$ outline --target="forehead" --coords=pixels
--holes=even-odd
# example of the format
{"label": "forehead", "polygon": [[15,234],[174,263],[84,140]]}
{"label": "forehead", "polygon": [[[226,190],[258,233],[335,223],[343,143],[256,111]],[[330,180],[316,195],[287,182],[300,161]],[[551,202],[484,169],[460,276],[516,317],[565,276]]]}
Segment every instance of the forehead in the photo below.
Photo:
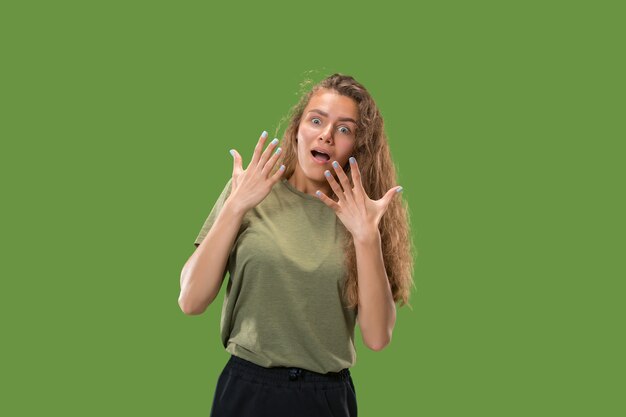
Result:
{"label": "forehead", "polygon": [[304,111],[305,113],[312,109],[318,109],[328,113],[330,117],[336,118],[349,117],[358,120],[358,107],[356,101],[349,97],[341,95],[333,90],[321,89],[319,91],[312,95]]}

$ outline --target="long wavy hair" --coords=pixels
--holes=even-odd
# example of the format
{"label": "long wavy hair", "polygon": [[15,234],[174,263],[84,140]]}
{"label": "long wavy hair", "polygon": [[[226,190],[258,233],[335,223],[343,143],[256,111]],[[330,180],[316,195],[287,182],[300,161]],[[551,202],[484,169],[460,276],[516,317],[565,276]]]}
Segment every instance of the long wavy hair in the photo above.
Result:
{"label": "long wavy hair", "polygon": [[[308,92],[301,92],[300,100],[281,121],[274,135],[278,137],[280,126],[285,120],[289,121],[280,145],[282,149],[281,163],[286,166],[282,178],[288,178],[294,173],[298,160],[296,139],[303,112],[312,96],[321,89],[331,89],[342,95],[354,99],[358,106],[359,115],[355,135],[356,141],[352,154],[358,162],[364,188],[370,199],[378,200],[391,188],[397,185],[396,169],[391,157],[388,141],[384,129],[383,119],[375,102],[365,87],[350,76],[336,73],[312,86]],[[384,262],[394,301],[412,307],[409,302],[410,293],[413,286],[413,255],[414,247],[411,239],[409,211],[406,202],[399,196],[395,196],[391,201],[379,224]],[[343,288],[343,295],[346,306],[358,310],[358,288],[356,254],[352,235],[341,224],[345,232],[345,262],[347,275]],[[353,187],[349,161],[343,168]],[[307,78],[300,86],[305,89],[313,82]],[[281,166],[278,162],[273,169],[273,173]],[[333,193],[328,197],[335,198]]]}

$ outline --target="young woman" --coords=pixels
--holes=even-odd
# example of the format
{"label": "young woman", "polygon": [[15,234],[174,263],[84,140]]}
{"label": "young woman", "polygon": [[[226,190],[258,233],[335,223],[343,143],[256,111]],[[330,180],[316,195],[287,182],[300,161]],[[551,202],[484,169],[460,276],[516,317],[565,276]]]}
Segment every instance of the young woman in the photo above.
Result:
{"label": "young woman", "polygon": [[355,363],[354,327],[359,324],[364,344],[373,350],[381,350],[390,343],[396,318],[396,302],[407,305],[412,285],[413,260],[407,207],[402,203],[381,115],[369,92],[351,76],[333,74],[316,85],[293,107],[282,145],[275,139],[263,150],[268,132],[263,132],[256,145],[252,160],[244,171],[239,152],[231,150],[234,160],[233,173],[206,220],[195,242],[197,248],[182,269],[179,305],[186,314],[201,314],[215,300],[227,271],[230,275],[221,315],[221,340],[230,357],[218,379],[211,412],[212,417],[233,416],[357,416],[356,392],[349,370]]}

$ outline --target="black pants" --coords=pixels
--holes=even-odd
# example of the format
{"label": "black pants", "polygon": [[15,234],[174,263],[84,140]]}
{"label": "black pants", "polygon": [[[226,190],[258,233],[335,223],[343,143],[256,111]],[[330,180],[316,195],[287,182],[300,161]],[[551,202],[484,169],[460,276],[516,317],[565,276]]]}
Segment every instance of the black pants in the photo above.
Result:
{"label": "black pants", "polygon": [[357,417],[356,393],[349,369],[345,368],[341,372],[322,374],[299,368],[276,367],[266,368],[233,355],[232,354],[218,379],[210,416],[212,417]]}

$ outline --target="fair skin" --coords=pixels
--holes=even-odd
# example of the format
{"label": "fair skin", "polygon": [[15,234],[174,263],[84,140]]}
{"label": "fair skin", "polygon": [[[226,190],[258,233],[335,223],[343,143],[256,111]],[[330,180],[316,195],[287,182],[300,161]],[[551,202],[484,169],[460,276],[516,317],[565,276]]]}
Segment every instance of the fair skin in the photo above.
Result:
{"label": "fair skin", "polygon": [[[288,179],[289,183],[302,192],[316,196],[317,189],[329,194],[333,191],[324,174],[326,170],[332,169],[332,161],[336,161],[343,166],[347,163],[355,144],[356,121],[358,120],[358,108],[356,103],[352,98],[340,95],[335,90],[322,89],[311,97],[304,111],[299,127],[297,137],[297,148],[298,160],[293,175]],[[316,147],[330,151],[330,158],[325,164],[321,165],[312,160],[311,150]]]}
{"label": "fair skin", "polygon": [[[298,132],[298,160],[294,173],[288,180],[298,190],[318,197],[333,210],[353,237],[356,251],[359,301],[357,318],[365,345],[374,350],[380,350],[389,344],[396,319],[395,305],[385,268],[378,224],[399,187],[393,186],[380,200],[371,200],[363,188],[357,160],[350,161],[353,187],[342,167],[348,162],[354,147],[358,108],[353,99],[340,95],[333,91],[323,90],[313,95],[304,111]],[[270,176],[271,169],[277,162],[278,154],[271,154],[276,144],[270,144],[264,152],[265,134],[258,141],[253,158],[247,168],[243,171],[241,155],[233,150],[234,157],[232,191],[214,225],[200,246],[186,263],[181,274],[181,293],[178,303],[187,314],[201,314],[212,301],[220,288],[229,251],[234,242],[244,214],[263,200],[280,179],[283,171],[278,171]],[[312,158],[311,151],[316,146],[330,153],[331,159],[318,165]],[[332,189],[338,201],[328,197]],[[332,175],[325,177],[325,173],[334,172],[339,181]],[[334,161],[338,162],[337,167],[332,166]]]}
{"label": "fair skin", "polygon": [[[378,225],[389,204],[402,188],[397,186],[390,188],[380,200],[373,200],[368,197],[363,186],[357,160],[350,160],[353,188],[342,167],[347,163],[354,148],[356,123],[358,112],[357,104],[352,98],[339,95],[336,91],[323,89],[312,96],[304,111],[298,132],[298,163],[293,175],[287,180],[302,192],[315,195],[331,208],[354,238],[357,261],[359,304],[358,322],[366,345],[375,350],[381,350],[390,343],[396,317],[396,311],[391,289],[385,269]],[[316,147],[329,151],[331,158],[324,164],[319,164],[311,159],[311,150]],[[338,201],[328,196],[333,192]]]}

